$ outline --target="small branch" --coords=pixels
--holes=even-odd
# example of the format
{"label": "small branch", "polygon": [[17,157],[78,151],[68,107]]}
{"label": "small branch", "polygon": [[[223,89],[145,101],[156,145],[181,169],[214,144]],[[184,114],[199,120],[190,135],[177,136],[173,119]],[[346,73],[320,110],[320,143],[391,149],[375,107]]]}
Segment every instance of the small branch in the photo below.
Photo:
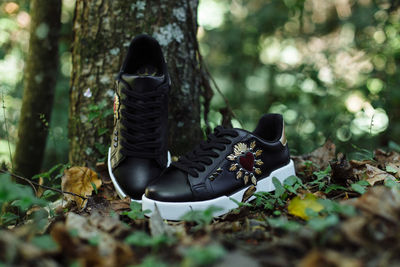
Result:
{"label": "small branch", "polygon": [[67,194],[75,196],[80,198],[84,200],[88,199],[87,198],[77,194],[50,187],[34,182],[29,179],[9,172],[4,170],[0,170],[1,173],[7,174],[15,178],[17,178],[27,182],[34,185],[41,187],[45,189],[51,190],[57,192],[61,194]]}

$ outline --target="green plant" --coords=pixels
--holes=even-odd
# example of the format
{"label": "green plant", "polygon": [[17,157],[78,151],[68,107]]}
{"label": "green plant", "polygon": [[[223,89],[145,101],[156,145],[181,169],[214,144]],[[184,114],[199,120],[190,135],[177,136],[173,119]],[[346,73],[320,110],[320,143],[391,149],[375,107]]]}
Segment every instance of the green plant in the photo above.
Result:
{"label": "green plant", "polygon": [[156,250],[160,247],[164,245],[170,245],[175,243],[175,239],[167,236],[165,235],[154,236],[154,237],[151,236],[145,232],[141,231],[136,231],[132,233],[132,234],[125,238],[124,242],[130,245],[136,246],[139,247],[149,247]]}
{"label": "green plant", "polygon": [[0,174],[1,183],[0,184],[0,226],[6,226],[15,224],[24,217],[28,209],[35,205],[42,206],[42,207],[46,206],[48,202],[42,199],[36,198],[32,190],[29,186],[25,185],[18,184],[12,181],[9,176],[4,174]]}
{"label": "green plant", "polygon": [[140,219],[144,219],[146,214],[152,212],[149,210],[142,210],[142,207],[140,203],[135,201],[132,201],[130,205],[130,211],[126,211],[121,213],[121,215],[125,215],[129,217],[130,219],[135,220]]}
{"label": "green plant", "polygon": [[366,192],[366,188],[371,185],[366,181],[363,180],[359,181],[355,183],[351,184],[351,189],[356,192],[360,194],[364,194]]}
{"label": "green plant", "polygon": [[309,184],[313,185],[317,185],[319,190],[322,190],[327,184],[329,180],[328,178],[330,175],[331,171],[331,167],[329,165],[325,170],[312,172],[314,173],[312,174],[317,178],[309,183]]}
{"label": "green plant", "polygon": [[350,159],[358,160],[362,161],[363,160],[369,160],[374,161],[374,155],[373,151],[371,151],[367,149],[361,148],[353,144],[352,145],[352,146],[356,151],[352,153],[350,153]]}
{"label": "green plant", "polygon": [[272,181],[275,187],[275,192],[258,192],[254,194],[256,198],[255,201],[255,207],[261,207],[267,210],[273,210],[278,207],[283,207],[286,203],[287,197],[288,199],[289,194],[297,194],[297,190],[300,188],[305,188],[304,184],[302,183],[301,179],[295,176],[290,176],[281,184],[279,180],[275,177],[272,178]]}
{"label": "green plant", "polygon": [[199,247],[197,246],[191,247],[184,251],[184,258],[182,262],[182,266],[185,267],[194,266],[199,267],[204,266],[208,266],[215,263],[217,261],[222,258],[226,255],[226,250],[222,246],[218,245],[211,245],[204,247]]}
{"label": "green plant", "polygon": [[212,221],[214,217],[214,213],[219,211],[223,209],[213,206],[211,206],[204,210],[192,210],[183,215],[180,219],[184,221],[194,222],[198,225],[192,229],[196,230],[202,228],[207,225],[209,225]]}
{"label": "green plant", "polygon": [[151,267],[155,266],[160,267],[167,267],[170,265],[162,261],[155,256],[151,255],[147,256],[146,256],[143,261],[139,264],[137,265],[133,265],[136,267]]}
{"label": "green plant", "polygon": [[[53,188],[60,189],[61,187],[61,178],[63,175],[65,170],[71,167],[69,163],[66,164],[57,164],[51,168],[47,171],[39,174],[34,175],[32,178],[33,180],[37,180],[41,178],[43,179],[43,185],[45,185]],[[52,190],[45,190],[42,195],[41,198],[49,201],[53,201],[59,198],[60,194]]]}
{"label": "green plant", "polygon": [[[89,105],[89,114],[88,119],[90,122],[94,122],[97,120],[104,120],[108,118],[109,116],[113,114],[113,110],[109,108],[107,108],[107,101],[104,99],[97,104],[93,104]],[[108,150],[108,146],[102,143],[95,143],[94,145],[97,150],[100,154],[104,156],[106,155]],[[106,128],[98,128],[97,131],[97,135],[100,136],[108,136],[110,131],[110,129]],[[105,157],[98,159],[99,162],[104,161]]]}

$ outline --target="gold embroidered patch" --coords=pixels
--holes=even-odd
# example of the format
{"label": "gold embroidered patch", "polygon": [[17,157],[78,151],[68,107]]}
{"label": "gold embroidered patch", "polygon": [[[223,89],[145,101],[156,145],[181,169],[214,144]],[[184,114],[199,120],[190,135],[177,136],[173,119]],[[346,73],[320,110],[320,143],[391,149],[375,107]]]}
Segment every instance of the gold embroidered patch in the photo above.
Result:
{"label": "gold embroidered patch", "polygon": [[257,181],[255,174],[260,175],[262,173],[261,169],[255,166],[260,166],[264,164],[262,160],[257,158],[264,152],[260,149],[256,149],[256,142],[255,140],[250,143],[249,147],[246,143],[240,142],[234,145],[233,151],[234,152],[227,156],[227,159],[233,163],[230,166],[229,171],[235,172],[236,179],[243,179],[245,184],[250,182],[256,185]]}

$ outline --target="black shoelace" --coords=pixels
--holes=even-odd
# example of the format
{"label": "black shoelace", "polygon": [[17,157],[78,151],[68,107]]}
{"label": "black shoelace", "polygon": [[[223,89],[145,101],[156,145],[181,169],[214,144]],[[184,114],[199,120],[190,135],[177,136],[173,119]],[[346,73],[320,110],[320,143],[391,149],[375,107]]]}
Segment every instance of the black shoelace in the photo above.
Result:
{"label": "black shoelace", "polygon": [[232,141],[225,137],[229,136],[235,137],[239,134],[231,129],[226,129],[221,126],[217,126],[212,134],[208,135],[207,141],[203,141],[192,151],[179,158],[179,160],[173,163],[174,166],[186,172],[195,177],[198,177],[198,171],[204,171],[206,165],[212,164],[211,158],[215,158],[219,156],[219,155],[214,149],[220,150],[221,151],[225,149],[225,145],[230,144]]}
{"label": "black shoelace", "polygon": [[122,93],[128,96],[120,102],[126,107],[121,110],[121,123],[126,127],[120,131],[123,138],[121,143],[122,145],[121,153],[126,156],[139,156],[143,158],[154,158],[158,157],[161,151],[161,141],[160,132],[162,112],[162,99],[164,95],[157,92],[153,92],[139,93],[126,88],[130,88],[129,84],[122,80],[119,81],[124,83],[126,87],[122,89]]}

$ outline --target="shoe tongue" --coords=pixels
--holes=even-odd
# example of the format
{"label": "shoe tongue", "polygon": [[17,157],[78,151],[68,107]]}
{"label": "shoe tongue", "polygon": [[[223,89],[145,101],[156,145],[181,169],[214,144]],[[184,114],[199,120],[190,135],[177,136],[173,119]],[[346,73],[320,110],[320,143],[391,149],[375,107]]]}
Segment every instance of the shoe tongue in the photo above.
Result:
{"label": "shoe tongue", "polygon": [[164,75],[160,76],[150,76],[138,75],[122,74],[122,79],[128,83],[130,85],[131,89],[137,92],[147,92],[154,91],[163,83],[164,79]]}

